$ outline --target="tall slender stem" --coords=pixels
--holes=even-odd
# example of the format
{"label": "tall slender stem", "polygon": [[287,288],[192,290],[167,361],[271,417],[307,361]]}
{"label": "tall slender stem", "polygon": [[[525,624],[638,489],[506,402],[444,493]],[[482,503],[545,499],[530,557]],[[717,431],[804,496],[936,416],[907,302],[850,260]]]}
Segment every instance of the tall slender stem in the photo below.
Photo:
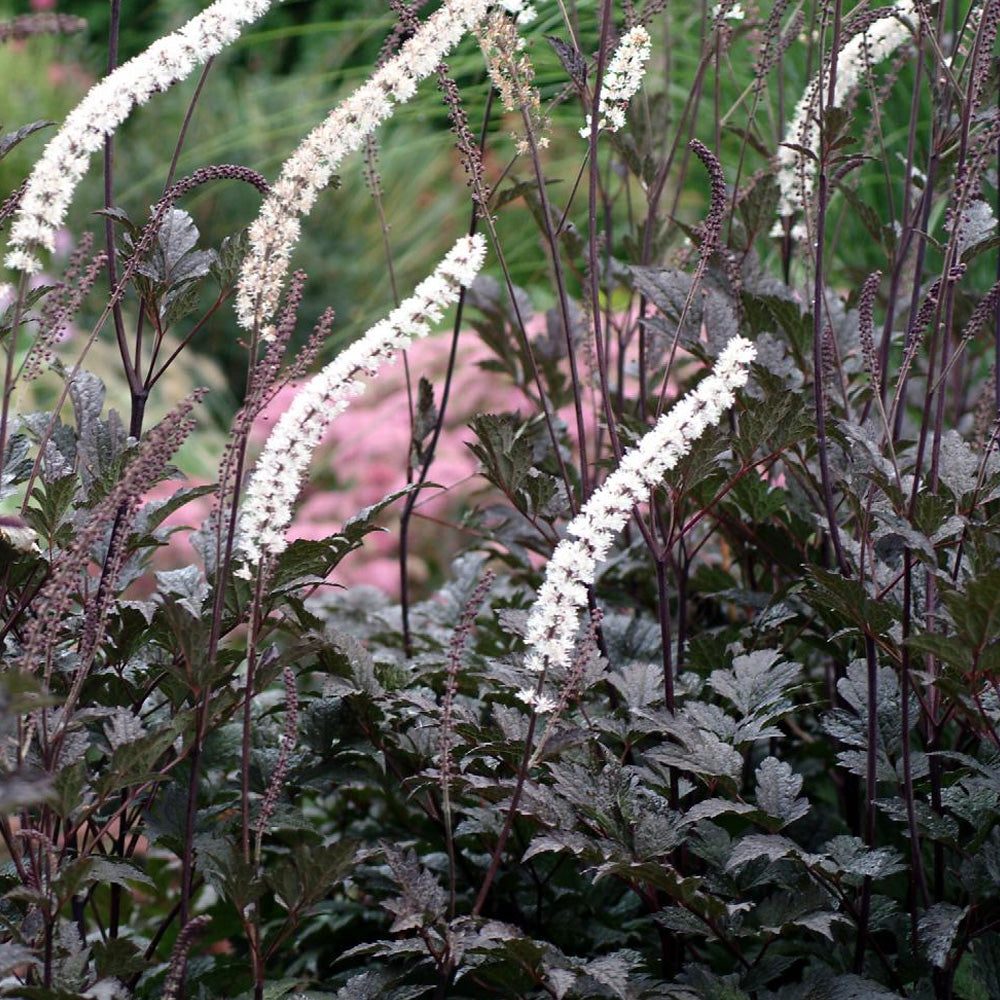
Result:
{"label": "tall slender stem", "polygon": [[[813,299],[813,347],[814,403],[817,428],[817,439],[823,495],[829,533],[838,566],[845,575],[847,566],[840,538],[829,466],[826,405],[823,367],[824,303],[824,245],[828,199],[828,167],[825,147],[826,139],[824,118],[821,113],[819,127],[818,200],[815,238],[816,242]],[[822,100],[823,74],[820,75],[820,91],[818,105],[821,109],[833,107],[842,13],[842,0],[836,0],[834,15],[834,31],[826,105]]]}
{"label": "tall slender stem", "polygon": [[[120,300],[116,295],[112,305],[112,318],[124,372],[129,386],[132,402],[130,428],[141,422],[141,415],[136,412],[143,407],[141,379],[132,362]],[[104,139],[104,209],[111,209],[114,205],[115,138],[112,132]],[[109,214],[105,214],[106,266],[110,291],[113,296],[118,285],[114,222]],[[111,74],[117,66],[121,9],[121,0],[111,0],[107,73]]]}
{"label": "tall slender stem", "polygon": [[22,274],[18,283],[11,319],[10,337],[8,341],[2,395],[2,402],[0,402],[0,475],[4,471],[9,423],[9,410],[15,382],[15,361],[19,329],[23,316],[24,305],[27,292],[27,276]]}
{"label": "tall slender stem", "polygon": [[[463,321],[467,291],[463,288],[458,299],[447,366],[435,423],[418,473],[414,482],[415,488],[405,499],[400,519],[399,554],[400,589],[400,604],[404,649],[407,656],[412,655],[412,640],[409,617],[408,554],[409,529],[419,489],[425,483],[436,454],[436,450],[444,425],[457,359],[458,342]],[[480,156],[484,151],[494,100],[494,91],[491,87],[487,98],[478,143]],[[473,205],[468,231],[470,236],[475,235],[478,227],[479,205]],[[485,188],[476,193],[481,196],[485,194]]]}
{"label": "tall slender stem", "polygon": [[[610,42],[612,17],[614,5],[612,0],[602,0],[601,27],[589,140],[588,239],[588,266],[595,350],[604,414],[612,447],[616,460],[620,460],[622,453],[609,383],[606,345],[603,338],[600,293],[600,270],[598,256],[598,195],[600,188],[600,179],[597,149],[600,116],[599,109],[603,78]],[[588,493],[584,487],[584,498]]]}
{"label": "tall slender stem", "polygon": [[[552,213],[537,143],[534,134],[534,125],[526,108],[522,107],[521,113],[537,187],[544,231],[550,249],[558,303],[569,363],[580,458],[581,499],[586,500],[590,493],[590,474],[581,387],[575,349],[572,337],[572,325],[569,310],[569,297],[564,276],[559,241],[553,226]],[[598,118],[596,107],[593,118]]]}

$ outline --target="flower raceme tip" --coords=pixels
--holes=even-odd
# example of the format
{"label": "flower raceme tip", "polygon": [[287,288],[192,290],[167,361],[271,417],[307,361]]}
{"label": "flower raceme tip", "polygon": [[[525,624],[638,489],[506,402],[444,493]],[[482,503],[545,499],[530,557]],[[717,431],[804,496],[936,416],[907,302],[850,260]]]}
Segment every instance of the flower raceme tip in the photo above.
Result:
{"label": "flower raceme tip", "polygon": [[[651,52],[651,40],[647,30],[639,24],[625,33],[610,59],[602,80],[598,127],[616,132],[624,128],[626,111],[629,102],[640,89]],[[587,114],[585,124],[580,130],[581,137],[589,138],[592,126],[592,116]]]}
{"label": "flower raceme tip", "polygon": [[[820,87],[830,67],[825,68],[812,80],[799,102],[785,133],[785,142],[777,153],[777,178],[780,194],[777,220],[771,230],[771,237],[783,236],[783,220],[809,209],[816,178],[816,162],[799,151],[802,147],[817,155],[819,151],[819,109]],[[869,68],[886,59],[912,37],[910,25],[919,23],[919,13],[913,0],[896,0],[895,4],[883,8],[885,15],[848,40],[838,55],[836,80],[831,105],[840,107],[861,84]],[[792,228],[793,237],[800,240],[808,239],[809,228],[805,220],[799,220]]]}

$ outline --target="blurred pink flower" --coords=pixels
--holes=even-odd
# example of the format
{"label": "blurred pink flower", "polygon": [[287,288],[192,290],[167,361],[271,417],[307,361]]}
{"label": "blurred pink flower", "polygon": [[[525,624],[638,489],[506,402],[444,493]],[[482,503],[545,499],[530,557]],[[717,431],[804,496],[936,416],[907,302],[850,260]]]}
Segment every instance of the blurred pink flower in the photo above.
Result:
{"label": "blurred pink flower", "polygon": [[[353,405],[332,423],[317,452],[288,537],[318,539],[332,535],[361,510],[406,485],[406,460],[410,445],[410,423],[404,366],[399,362],[385,368]],[[490,487],[478,473],[478,461],[464,442],[474,439],[466,425],[476,413],[525,409],[523,396],[496,376],[482,371],[477,363],[491,355],[468,333],[461,342],[446,418],[428,481],[443,486],[423,490],[410,529],[410,572],[416,581],[427,573],[427,558],[446,561],[465,541],[458,523],[462,510]],[[388,530],[367,535],[362,549],[348,555],[332,575],[332,582],[348,586],[369,584],[395,596],[399,593],[398,547],[401,500],[382,514],[378,522]],[[154,568],[163,569],[200,561],[188,537],[211,511],[212,496],[198,498],[167,517],[163,526],[176,529],[167,545],[154,555]],[[414,391],[421,375],[434,385],[435,403],[439,403],[450,346],[449,336],[420,340],[407,352]],[[297,384],[284,388],[257,422],[251,434],[251,447],[263,445],[273,424],[295,396]],[[147,494],[146,500],[166,500],[180,488],[202,485],[192,480],[170,480],[159,484]]]}
{"label": "blurred pink flower", "polygon": [[34,11],[43,12],[55,9],[58,0],[31,0],[31,6]]}
{"label": "blurred pink flower", "polygon": [[[294,538],[321,538],[334,533],[361,509],[406,486],[406,462],[410,444],[410,421],[404,368],[401,362],[384,369],[369,385],[365,394],[332,423],[318,451],[289,537]],[[457,520],[474,495],[487,489],[486,481],[477,475],[479,463],[464,442],[474,439],[466,425],[475,414],[525,408],[521,394],[477,366],[490,355],[470,334],[462,338],[444,426],[428,480],[444,488],[426,488],[418,499],[410,533],[411,571],[416,580],[427,572],[427,558],[445,559],[464,542]],[[397,595],[399,591],[397,553],[400,500],[379,519],[389,532],[368,535],[362,551],[351,554],[336,570],[332,580],[349,586],[365,582]],[[435,403],[439,403],[451,341],[446,335],[417,342],[407,352],[413,390],[422,376],[434,385]],[[292,400],[297,387],[287,387],[264,413],[252,436],[257,443],[265,439],[270,427]]]}
{"label": "blurred pink flower", "polygon": [[[368,384],[367,391],[332,423],[317,451],[288,537],[320,539],[338,532],[346,520],[406,484],[406,464],[410,443],[410,423],[405,371],[401,359],[381,370]],[[444,427],[428,479],[442,488],[425,488],[417,500],[409,537],[411,579],[418,581],[429,572],[431,563],[441,565],[471,540],[459,524],[462,513],[472,505],[489,501],[496,493],[479,472],[479,462],[466,444],[475,438],[467,423],[478,413],[527,412],[533,409],[522,393],[495,372],[484,371],[479,363],[494,357],[471,330],[461,335]],[[369,584],[397,597],[399,593],[398,544],[401,500],[380,515],[379,524],[388,530],[367,535],[362,549],[348,555],[331,576],[332,582],[347,586]],[[416,342],[407,352],[413,394],[421,377],[427,378],[434,388],[435,405],[439,405],[450,348],[450,336],[441,335]],[[287,409],[299,386],[284,388],[253,427],[250,449],[261,448],[277,418]],[[212,507],[208,496],[174,513],[166,521],[167,526],[199,525]],[[183,531],[178,531],[157,558],[173,565],[197,559]],[[595,412],[590,392],[585,390],[584,416],[588,440],[592,445],[603,417]],[[576,441],[576,424],[572,405],[558,412]],[[174,482],[159,486],[152,496],[169,497],[181,484]],[[544,329],[544,316],[536,316],[529,326],[530,336]],[[668,388],[668,400],[677,394],[673,380]],[[636,391],[635,379],[629,378],[628,395]],[[688,359],[678,358],[683,372]]]}

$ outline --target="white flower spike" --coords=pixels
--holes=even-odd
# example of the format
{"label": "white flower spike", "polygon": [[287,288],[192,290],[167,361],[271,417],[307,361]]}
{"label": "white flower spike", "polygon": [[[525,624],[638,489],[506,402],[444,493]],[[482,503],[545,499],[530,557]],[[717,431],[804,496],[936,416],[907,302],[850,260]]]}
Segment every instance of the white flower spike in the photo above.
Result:
{"label": "white flower spike", "polygon": [[528,687],[519,689],[514,696],[531,708],[537,714],[541,715],[553,712],[558,706],[558,702],[551,698],[543,694],[539,694],[535,689]]}
{"label": "white flower spike", "polygon": [[300,235],[300,217],[306,216],[344,158],[362,146],[368,136],[392,115],[395,104],[405,103],[413,96],[420,81],[433,73],[443,58],[487,13],[488,0],[447,0],[412,37],[372,77],[332,111],[328,118],[310,133],[283,166],[280,176],[249,231],[250,245],[239,279],[236,306],[238,322],[246,330],[265,325],[276,310],[290,257]]}
{"label": "white flower spike", "polygon": [[470,286],[485,260],[486,243],[482,235],[461,238],[432,274],[417,286],[412,296],[350,346],[301,388],[270,434],[247,487],[240,519],[241,547],[247,562],[242,575],[249,576],[251,566],[281,553],[288,545],[284,534],[293,517],[293,509],[314,452],[330,422],[349,405],[350,400],[365,391],[360,375],[374,375],[382,364],[417,338],[427,335],[449,306],[458,300],[461,288]]}
{"label": "white flower spike", "polygon": [[[852,38],[843,47],[838,57],[833,106],[841,106],[860,85],[868,67],[883,61],[913,36],[903,18],[915,25],[919,22],[914,0],[898,0],[890,7],[884,8],[886,15]],[[810,207],[816,175],[816,162],[784,144],[777,153],[778,172],[777,177],[780,191],[779,218],[771,230],[772,237],[783,236],[782,219],[807,211]],[[785,133],[785,142],[819,153],[818,100],[820,78],[814,78],[800,100]],[[792,227],[792,236],[798,240],[807,240],[809,227],[802,220]]]}
{"label": "white flower spike", "polygon": [[134,107],[144,103],[155,93],[167,90],[238,38],[243,27],[264,15],[275,0],[218,0],[177,30],[153,43],[147,50],[123,64],[94,86],[70,114],[54,138],[48,143],[30,176],[11,229],[10,250],[5,261],[9,268],[31,274],[42,270],[38,250],[54,251],[56,232],[61,228],[75,190],[87,169],[90,158],[128,117]]}
{"label": "white flower spike", "polygon": [[534,21],[537,16],[537,11],[531,0],[500,0],[500,6],[509,13],[517,16],[519,25],[525,25]]}
{"label": "white flower spike", "polygon": [[[624,127],[626,111],[630,100],[640,90],[651,51],[651,39],[645,28],[639,25],[625,33],[607,65],[601,87],[599,128],[617,132]],[[586,115],[586,125],[580,129],[580,136],[588,139],[591,133],[592,115]]]}
{"label": "white flower spike", "polygon": [[557,545],[546,568],[546,574],[528,618],[525,637],[529,649],[525,666],[530,672],[545,673],[549,667],[568,668],[583,611],[587,606],[587,586],[594,581],[597,567],[609,552],[617,534],[624,528],[634,507],[644,500],[665,475],[690,450],[694,442],[733,404],[735,390],[745,385],[757,350],[747,339],[737,336],[730,340],[719,357],[711,374],[673,406],[623,459],[567,526],[567,537]]}

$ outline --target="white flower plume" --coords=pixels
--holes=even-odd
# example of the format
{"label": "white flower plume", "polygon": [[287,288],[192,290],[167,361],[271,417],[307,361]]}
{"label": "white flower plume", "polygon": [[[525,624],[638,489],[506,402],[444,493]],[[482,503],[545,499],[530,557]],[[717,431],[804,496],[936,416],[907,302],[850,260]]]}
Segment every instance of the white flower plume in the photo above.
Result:
{"label": "white flower plume", "polygon": [[425,336],[450,305],[457,301],[462,287],[469,287],[482,266],[487,248],[483,236],[462,237],[430,276],[418,285],[412,296],[374,326],[361,339],[351,344],[302,388],[273,428],[248,484],[240,517],[241,547],[248,564],[259,564],[266,558],[280,554],[287,546],[285,533],[293,515],[293,509],[314,452],[330,422],[366,389],[360,375],[374,375],[382,363],[410,344],[413,339]]}
{"label": "white flower plume", "polygon": [[537,10],[534,4],[531,0],[500,0],[500,6],[509,13],[517,16],[519,24],[525,25],[534,21],[537,16]]}
{"label": "white flower plume", "polygon": [[543,694],[539,694],[534,688],[526,687],[519,690],[515,693],[516,697],[532,709],[537,714],[541,715],[553,712],[559,706],[557,701]]}
{"label": "white flower plume", "polygon": [[[624,127],[626,111],[630,100],[640,90],[651,51],[651,39],[645,27],[637,25],[625,33],[607,65],[601,86],[599,128],[617,132]],[[586,125],[580,129],[581,138],[589,138],[592,125],[592,115],[586,115]]]}
{"label": "white flower plume", "polygon": [[128,117],[135,105],[144,104],[153,94],[167,90],[239,37],[242,27],[260,18],[273,4],[274,0],[218,0],[176,31],[160,39],[136,57],[124,63],[93,87],[67,117],[61,129],[48,143],[29,177],[11,232],[7,267],[32,274],[42,269],[37,251],[54,249],[56,231],[61,227],[76,187],[88,169],[90,156],[101,149],[105,141]]}
{"label": "white flower plume", "polygon": [[447,0],[416,33],[372,77],[332,111],[324,123],[315,128],[288,159],[249,232],[250,246],[240,274],[236,307],[238,322],[247,330],[266,323],[276,309],[290,257],[299,237],[301,216],[306,216],[342,161],[351,152],[361,147],[368,136],[392,115],[395,103],[404,103],[412,97],[420,81],[431,74],[445,56],[486,14],[489,0]]}
{"label": "white flower plume", "polygon": [[525,664],[528,670],[541,673],[552,667],[568,668],[583,611],[587,606],[587,586],[594,581],[597,567],[610,550],[616,535],[624,528],[634,507],[645,499],[662,478],[690,450],[694,442],[735,402],[734,391],[746,384],[750,363],[756,356],[756,347],[743,337],[732,337],[719,357],[711,374],[673,406],[623,459],[567,526],[567,537],[556,546],[527,622],[525,637],[529,650]]}
{"label": "white flower plume", "polygon": [[[910,28],[903,19],[918,24],[918,14],[914,0],[897,0],[892,6],[884,8],[885,16],[848,40],[838,55],[836,79],[832,104],[840,107],[863,81],[867,68],[885,60],[912,37]],[[816,162],[784,144],[777,153],[777,178],[780,190],[779,217],[771,232],[772,237],[784,235],[781,219],[809,210],[816,176]],[[818,102],[821,76],[817,76],[811,82],[797,106],[785,133],[785,142],[805,148],[815,154],[819,152]],[[792,228],[792,235],[799,240],[807,239],[808,227],[801,220]]]}

